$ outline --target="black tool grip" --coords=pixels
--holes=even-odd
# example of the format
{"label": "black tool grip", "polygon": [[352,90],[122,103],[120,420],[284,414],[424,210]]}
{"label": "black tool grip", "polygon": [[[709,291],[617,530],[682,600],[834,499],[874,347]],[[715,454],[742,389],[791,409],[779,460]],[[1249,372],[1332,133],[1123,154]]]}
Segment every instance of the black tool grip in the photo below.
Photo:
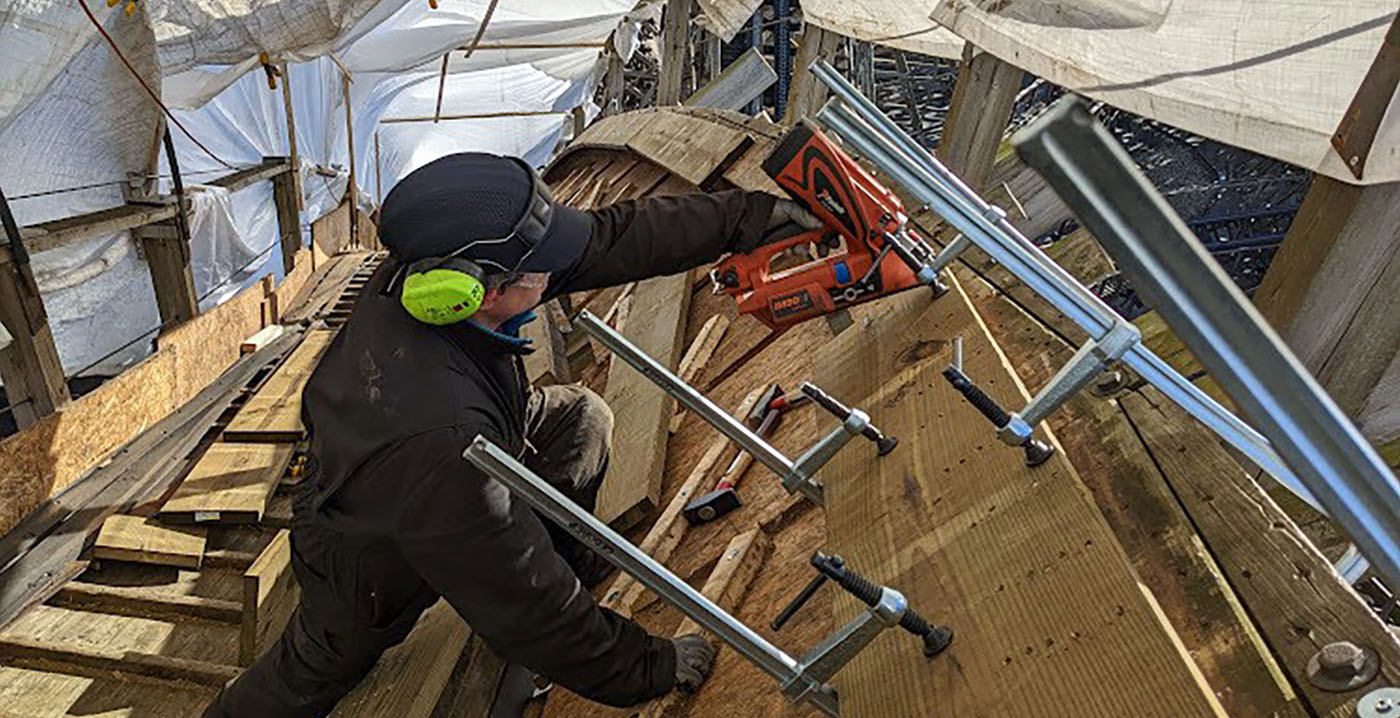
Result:
{"label": "black tool grip", "polygon": [[[819,571],[868,606],[873,608],[880,602],[882,587],[842,564],[839,559],[817,552],[810,561]],[[952,632],[950,628],[931,624],[913,609],[908,606],[900,619],[899,626],[924,641],[924,654],[930,657],[942,652],[951,642]]]}
{"label": "black tool grip", "polygon": [[956,367],[950,366],[943,371],[943,375],[953,387],[958,391],[998,429],[1005,427],[1010,421],[1010,417],[992,398],[987,395]]}

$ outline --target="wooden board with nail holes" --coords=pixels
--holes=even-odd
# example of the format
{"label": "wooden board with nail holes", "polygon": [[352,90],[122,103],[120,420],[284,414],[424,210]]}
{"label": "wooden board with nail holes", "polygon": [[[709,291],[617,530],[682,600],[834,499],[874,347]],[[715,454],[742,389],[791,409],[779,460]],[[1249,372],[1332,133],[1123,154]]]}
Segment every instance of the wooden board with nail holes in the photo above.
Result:
{"label": "wooden board with nail holes", "polygon": [[199,528],[166,526],[146,517],[118,514],[107,518],[102,525],[92,549],[92,556],[97,559],[105,559],[197,569],[202,559],[206,543],[205,529]]}
{"label": "wooden board with nail holes", "polygon": [[375,718],[391,716],[398,718],[430,718],[472,631],[446,601],[440,600],[423,613],[412,631],[402,643],[386,651],[367,675],[336,706],[329,718]]}
{"label": "wooden board with nail holes", "polygon": [[[881,639],[857,656],[835,679],[846,718],[996,714],[1055,716],[1119,716],[1127,704],[1136,716],[1180,717],[1225,715],[1149,594],[1142,589],[1123,551],[1060,449],[1045,465],[1027,468],[1021,451],[998,443],[991,427],[941,376],[957,335],[964,341],[964,371],[1002,405],[1017,406],[1030,398],[955,281],[954,291],[934,302],[924,293],[907,293],[857,313],[866,318],[815,353],[815,381],[848,405],[864,407],[884,432],[902,439],[899,449],[882,459],[855,446],[839,453],[823,471],[830,549],[871,579],[898,588],[927,619],[953,627],[955,640],[944,656],[924,659],[918,642],[906,633]],[[848,595],[835,600],[836,621],[848,620],[862,608]]]}
{"label": "wooden board with nail holes", "polygon": [[293,444],[258,444],[216,443],[212,444],[158,513],[161,520],[176,523],[256,523],[264,516],[272,493],[285,473],[293,453]]}
{"label": "wooden board with nail holes", "polygon": [[314,330],[307,333],[301,343],[258,391],[242,408],[226,428],[223,437],[227,441],[272,442],[301,440],[305,432],[301,422],[301,398],[303,387],[336,333],[332,330]]}

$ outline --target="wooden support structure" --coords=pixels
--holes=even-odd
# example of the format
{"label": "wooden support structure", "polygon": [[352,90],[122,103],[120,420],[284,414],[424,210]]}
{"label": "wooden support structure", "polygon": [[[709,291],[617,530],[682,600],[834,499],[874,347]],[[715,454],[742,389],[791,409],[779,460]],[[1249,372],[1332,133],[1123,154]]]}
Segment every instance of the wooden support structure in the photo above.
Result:
{"label": "wooden support structure", "polygon": [[282,529],[243,574],[243,600],[239,636],[239,666],[249,666],[278,640],[299,601],[300,593],[291,565],[290,531]]}
{"label": "wooden support structure", "polygon": [[[659,506],[660,486],[674,401],[644,376],[621,361],[614,361],[610,370],[605,398],[616,415],[627,418],[615,427],[611,462],[599,493],[595,514],[605,522],[624,529],[652,514]],[[682,275],[650,279],[639,283],[631,296],[633,314],[647,318],[646,322],[632,322],[621,332],[639,349],[669,368],[676,369],[683,348],[684,328],[691,294],[688,276]]]}
{"label": "wooden support structure", "polygon": [[174,527],[164,526],[146,517],[120,514],[108,517],[103,523],[92,550],[92,556],[97,559],[108,559],[196,569],[201,565],[206,543],[206,531],[201,528]]}
{"label": "wooden support structure", "polygon": [[198,299],[190,262],[191,258],[188,238],[181,236],[176,219],[172,219],[132,229],[133,238],[141,244],[150,272],[159,315],[163,325],[170,326],[189,320],[198,314]]}
{"label": "wooden support structure", "polygon": [[663,107],[679,104],[689,93],[685,85],[685,71],[689,61],[689,27],[691,12],[695,0],[667,0],[662,24],[660,60],[660,76],[658,80],[657,105]]}
{"label": "wooden support structure", "polygon": [[988,53],[979,53],[969,44],[966,48],[956,81],[948,115],[937,152],[942,161],[975,191],[983,191],[991,174],[1003,135],[1007,127],[1024,72],[1019,68]]}
{"label": "wooden support structure", "polygon": [[[1316,177],[1253,299],[1260,311],[1348,416],[1358,419],[1400,349],[1400,235],[1400,184],[1357,187],[1320,175]],[[1376,399],[1376,404],[1394,404],[1400,396]],[[1395,437],[1367,437],[1381,441]]]}
{"label": "wooden support structure", "polygon": [[342,71],[342,85],[345,104],[346,134],[349,174],[346,196],[350,207],[350,224],[351,246],[359,247],[358,197],[356,166],[356,158],[354,142],[353,115],[351,85],[352,80],[347,72]]}
{"label": "wooden support structure", "polygon": [[25,429],[70,402],[70,394],[41,295],[30,264],[26,261],[21,263],[11,262],[0,264],[0,321],[11,337],[10,343],[0,349],[0,371],[13,417],[20,428]]}
{"label": "wooden support structure", "polygon": [[39,671],[99,678],[118,676],[193,683],[213,687],[221,687],[239,674],[236,668],[212,662],[67,643],[61,643],[17,637],[0,637],[0,663],[6,666],[28,668]]}
{"label": "wooden support structure", "polygon": [[334,336],[334,332],[329,330],[316,330],[308,333],[301,343],[255,395],[243,406],[225,430],[224,437],[227,441],[290,442],[302,439],[305,432],[301,419],[301,395],[304,384]]}
{"label": "wooden support structure", "polygon": [[191,595],[161,594],[142,586],[107,585],[76,580],[67,583],[47,601],[48,605],[71,609],[116,615],[144,617],[173,622],[196,619],[237,624],[242,620],[243,606],[240,602]]}
{"label": "wooden support structure", "polygon": [[834,60],[843,38],[838,34],[806,22],[803,28],[797,51],[794,65],[797,70],[791,80],[783,124],[790,126],[795,124],[805,117],[813,117],[827,97],[827,89],[816,76],[806,69],[819,60],[830,62]]}
{"label": "wooden support structure", "polygon": [[251,444],[217,443],[211,446],[160,510],[160,520],[174,523],[255,523],[261,520],[267,509],[269,498],[286,471],[292,456],[292,444]]}
{"label": "wooden support structure", "polygon": [[287,158],[292,181],[292,190],[297,200],[296,205],[298,212],[305,209],[301,177],[301,167],[299,159],[293,104],[288,65],[284,62],[279,65],[281,76],[281,92],[284,105],[288,142],[288,153]]}
{"label": "wooden support structure", "polygon": [[[941,376],[956,337],[963,337],[965,371],[1007,406],[1030,398],[956,283],[953,292],[934,302],[922,294],[896,296],[819,351],[814,363],[817,383],[849,405],[865,407],[886,433],[923,439],[880,459],[871,452],[843,451],[823,470],[830,549],[876,581],[896,586],[932,620],[949,623],[958,636],[948,654],[931,662],[923,659],[915,640],[874,642],[836,677],[844,716],[884,716],[897,704],[905,715],[954,715],[1005,712],[1052,716],[1118,716],[1126,703],[1140,716],[1224,716],[1223,711],[1149,594],[1144,593],[1123,551],[1061,451],[1037,468],[1026,468],[1020,452],[997,441],[992,428]],[[860,607],[845,595],[836,601],[836,621],[848,620]]]}
{"label": "wooden support structure", "polygon": [[296,172],[283,172],[272,177],[274,203],[277,216],[279,239],[284,270],[288,274],[294,269],[296,255],[301,246],[301,217],[299,207],[301,199]]}

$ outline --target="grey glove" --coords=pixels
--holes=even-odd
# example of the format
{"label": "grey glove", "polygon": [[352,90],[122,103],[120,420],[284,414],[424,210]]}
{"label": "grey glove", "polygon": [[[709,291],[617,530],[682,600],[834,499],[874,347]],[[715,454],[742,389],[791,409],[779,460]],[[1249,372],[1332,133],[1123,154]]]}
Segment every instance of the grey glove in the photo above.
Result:
{"label": "grey glove", "polygon": [[712,669],[717,650],[707,641],[698,634],[689,634],[672,639],[676,654],[676,687],[687,692],[694,692],[703,684]]}
{"label": "grey glove", "polygon": [[822,221],[799,204],[779,196],[777,202],[773,202],[773,214],[770,214],[766,230],[770,234],[786,225],[796,225],[784,233],[789,237],[802,231],[817,230],[822,226]]}

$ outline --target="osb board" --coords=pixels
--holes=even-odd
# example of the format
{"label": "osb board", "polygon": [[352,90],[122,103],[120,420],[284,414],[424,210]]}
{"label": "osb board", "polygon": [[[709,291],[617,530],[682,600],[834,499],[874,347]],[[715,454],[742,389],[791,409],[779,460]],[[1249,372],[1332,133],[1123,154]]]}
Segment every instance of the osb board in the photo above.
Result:
{"label": "osb board", "polygon": [[404,642],[386,651],[365,678],[338,703],[329,718],[378,718],[385,715],[400,718],[429,718],[471,634],[470,629],[449,604],[440,600],[425,612]]}
{"label": "osb board", "polygon": [[[873,580],[898,587],[927,618],[953,627],[955,642],[944,655],[928,660],[911,637],[877,642],[860,654],[836,679],[845,717],[954,716],[1001,713],[1046,716],[1120,716],[1124,704],[1137,716],[1221,716],[1225,715],[1149,594],[1142,589],[1124,553],[1061,450],[1039,467],[1026,468],[1021,451],[998,443],[990,426],[941,376],[957,336],[963,337],[965,372],[1005,405],[1027,401],[1028,396],[955,281],[955,291],[935,302],[925,293],[906,293],[860,313],[853,328],[817,352],[815,381],[841,400],[867,408],[877,426],[905,441],[886,458],[847,447],[824,471],[831,549]],[[837,598],[836,620],[848,620],[859,610],[853,598]]]}
{"label": "osb board", "polygon": [[177,359],[177,373],[175,384],[176,403],[181,404],[193,397],[237,360],[241,341],[262,328],[262,304],[264,299],[262,286],[255,284],[246,288],[226,302],[198,316],[159,335],[156,344],[158,350],[175,352]]}
{"label": "osb board", "polygon": [[211,445],[173,494],[160,509],[161,520],[202,523],[206,521],[221,522],[254,523],[262,517],[272,493],[290,461],[293,449],[292,444],[258,444],[216,443]]}
{"label": "osb board", "polygon": [[187,718],[200,715],[216,693],[216,688],[191,685],[178,687],[111,678],[99,679],[0,666],[0,714],[8,718],[90,718],[94,716],[129,716],[133,718]]}
{"label": "osb board", "polygon": [[197,569],[202,561],[206,540],[205,529],[166,526],[146,517],[118,514],[107,518],[102,524],[92,550],[93,558],[106,559]]}
{"label": "osb board", "polygon": [[301,343],[258,391],[240,410],[224,431],[224,437],[231,441],[293,441],[301,438],[304,433],[301,416],[301,399],[303,386],[336,333],[334,330],[315,330],[307,333]]}
{"label": "osb board", "polygon": [[27,429],[0,441],[0,533],[7,532],[43,501],[70,484],[124,443],[167,415],[178,406],[179,398],[176,393],[177,359],[173,352],[158,352],[72,403],[60,412],[46,416]]}
{"label": "osb board", "polygon": [[350,245],[350,215],[348,203],[342,202],[339,206],[311,223],[311,239],[321,256],[332,256]]}

